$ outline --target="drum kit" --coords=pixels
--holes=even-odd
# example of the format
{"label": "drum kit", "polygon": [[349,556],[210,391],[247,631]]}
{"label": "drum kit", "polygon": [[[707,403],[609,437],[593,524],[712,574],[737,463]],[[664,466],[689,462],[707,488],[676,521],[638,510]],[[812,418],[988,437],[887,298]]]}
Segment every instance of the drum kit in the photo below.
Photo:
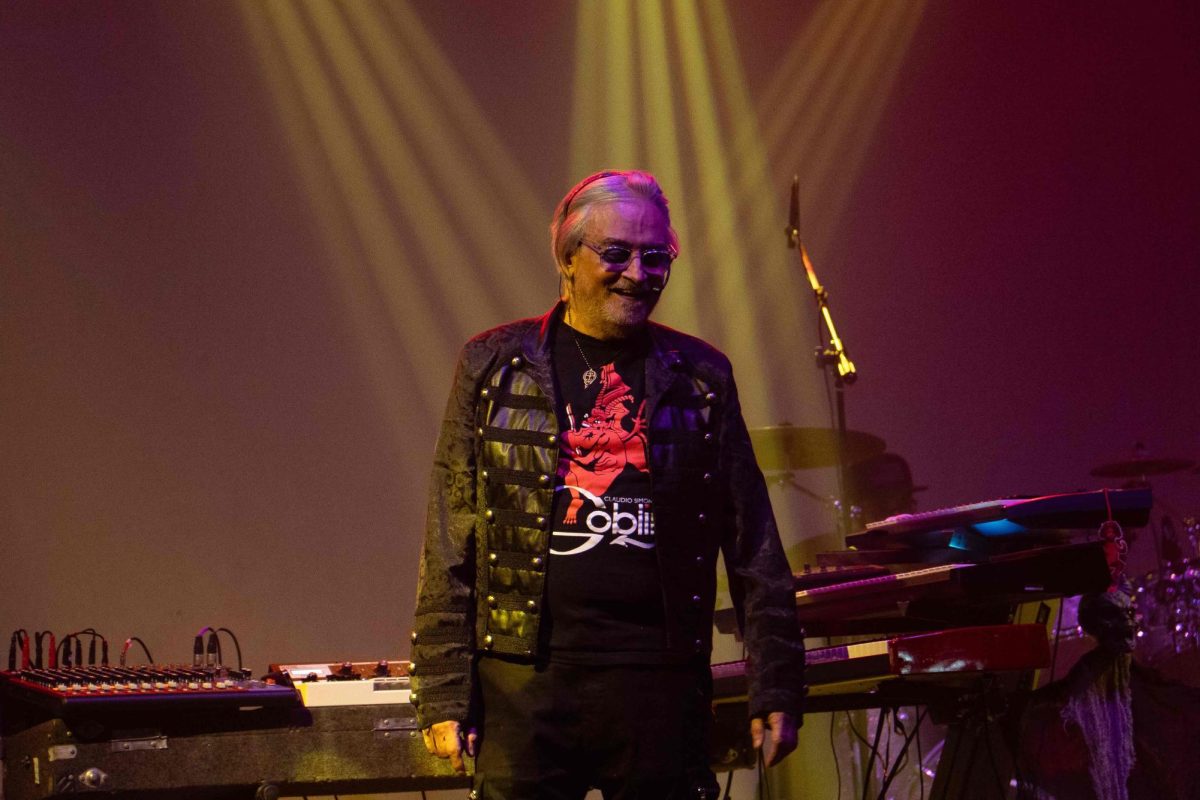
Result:
{"label": "drum kit", "polygon": [[[1135,619],[1138,626],[1136,651],[1141,659],[1167,673],[1181,673],[1172,677],[1194,681],[1200,654],[1200,521],[1195,517],[1164,513],[1152,521],[1151,535],[1154,548],[1154,568],[1132,578]],[[1090,474],[1095,477],[1125,479],[1127,486],[1149,486],[1151,478],[1185,471],[1200,476],[1200,469],[1193,460],[1178,458],[1157,458],[1146,456],[1140,443],[1133,458],[1095,467]]]}
{"label": "drum kit", "polygon": [[[830,502],[834,507],[845,510],[853,523],[912,510],[912,493],[926,487],[914,486],[906,461],[888,451],[882,438],[862,431],[781,425],[751,429],[750,435],[759,465],[778,484],[789,485],[815,497],[794,480],[794,471],[822,468],[840,468],[846,477],[841,498]],[[1200,517],[1164,513],[1153,516],[1150,527],[1143,532],[1141,550],[1153,546],[1143,563],[1154,566],[1130,577],[1138,631],[1137,652],[1140,660],[1171,673],[1173,663],[1183,661],[1181,669],[1192,673],[1200,659]],[[1194,459],[1151,457],[1139,443],[1131,458],[1104,463],[1090,470],[1091,477],[1120,481],[1122,488],[1144,487],[1163,475],[1187,472],[1200,478],[1200,469]],[[1129,531],[1131,542],[1140,537]]]}

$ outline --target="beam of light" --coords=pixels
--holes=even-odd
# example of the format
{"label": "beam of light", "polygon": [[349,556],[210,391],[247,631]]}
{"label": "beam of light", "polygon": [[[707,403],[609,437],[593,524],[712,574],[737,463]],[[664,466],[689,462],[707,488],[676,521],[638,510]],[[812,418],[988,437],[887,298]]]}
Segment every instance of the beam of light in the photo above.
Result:
{"label": "beam of light", "polygon": [[761,118],[765,120],[763,143],[769,151],[777,150],[782,139],[794,132],[796,112],[803,107],[823,78],[825,71],[840,57],[844,38],[851,33],[862,6],[862,0],[846,0],[842,2],[818,4],[811,19],[791,47],[758,103]]}
{"label": "beam of light", "polygon": [[[866,56],[890,37],[890,31],[885,35],[879,24],[888,10],[882,5],[867,2],[863,7],[848,36],[839,44],[837,58],[824,68],[822,78],[808,96],[791,105],[786,111],[790,115],[794,133],[778,146],[780,155],[804,158],[819,169],[841,171],[840,164],[836,167],[817,157],[819,148],[826,159],[846,146],[844,140],[834,138],[833,126],[858,113],[845,89],[856,75],[870,75],[874,65],[867,62]],[[796,118],[803,113],[803,120]]]}
{"label": "beam of light", "polygon": [[641,67],[642,115],[644,125],[648,169],[658,177],[669,197],[679,198],[671,205],[672,223],[680,237],[681,258],[673,272],[670,292],[664,296],[664,305],[660,313],[667,322],[689,331],[698,330],[694,253],[692,244],[686,198],[682,195],[685,182],[668,58],[670,52],[662,0],[640,0],[637,5],[637,41]]}
{"label": "beam of light", "polygon": [[[529,252],[544,252],[543,204],[534,198],[529,182],[488,124],[486,118],[405,0],[382,6],[363,3],[330,3],[314,0],[247,2],[239,5],[281,117],[291,156],[313,209],[350,325],[361,343],[375,384],[385,389],[394,407],[400,397],[422,417],[437,417],[443,398],[441,381],[410,378],[446,372],[448,354],[487,321],[499,321],[527,311],[528,288],[511,277],[526,269]],[[411,376],[400,387],[391,373]]]}
{"label": "beam of light", "polygon": [[924,0],[896,3],[885,0],[849,0],[834,4],[823,4],[790,52],[758,107],[762,117],[768,120],[764,134],[769,159],[776,164],[791,164],[801,176],[804,233],[813,232],[834,242],[849,218],[846,205],[924,7]]}
{"label": "beam of light", "polygon": [[[775,387],[769,417],[788,399],[760,354],[798,340],[787,328],[797,325],[795,276],[782,243],[782,178],[772,181],[770,164],[805,175],[805,224],[832,239],[898,68],[924,1],[897,4],[882,0],[851,0],[817,5],[755,115],[724,3],[650,0],[578,4],[575,86],[570,162],[574,179],[604,166],[644,166],[659,175],[675,202],[672,217],[684,240],[684,255],[662,312],[673,322],[718,340],[732,353],[744,385]],[[285,119],[289,146],[333,257],[350,314],[363,339],[372,342],[370,312],[386,311],[391,345],[418,371],[459,342],[479,313],[502,316],[525,300],[507,275],[522,265],[503,262],[542,250],[542,203],[406,0],[384,5],[268,2],[242,5]],[[422,406],[439,406],[425,382],[419,382]],[[386,363],[385,347],[372,362]]]}
{"label": "beam of light", "polygon": [[[728,202],[739,211],[739,241],[729,245],[744,248],[753,254],[752,274],[744,290],[747,306],[755,311],[746,315],[760,352],[790,352],[780,346],[781,342],[812,341],[802,324],[809,316],[797,313],[797,308],[810,304],[806,285],[792,257],[795,252],[786,247],[780,176],[772,176],[758,115],[754,109],[728,11],[723,3],[711,2],[704,5],[719,95],[723,100],[730,129],[731,176],[735,186]],[[806,352],[804,357],[776,359],[765,369],[777,410],[792,415],[795,408],[820,408],[819,384],[812,380]]]}
{"label": "beam of light", "polygon": [[924,0],[886,4],[888,13],[879,26],[879,30],[888,32],[888,36],[878,36],[865,54],[863,62],[871,67],[852,74],[846,90],[847,103],[856,113],[838,119],[832,127],[825,147],[817,150],[816,159],[826,158],[828,143],[838,136],[843,144],[838,154],[829,153],[828,161],[837,160],[839,166],[818,185],[833,219],[842,219],[854,187],[854,178],[859,174],[874,139],[875,131],[886,108],[905,56],[923,13]]}
{"label": "beam of light", "polygon": [[[789,168],[785,160],[783,174],[772,176],[770,166],[781,162],[772,158],[762,130],[783,117],[777,106],[786,105],[789,94],[777,87],[793,88],[793,79],[773,82],[774,104],[763,107],[762,116],[754,109],[728,13],[723,3],[706,3],[720,94],[729,110],[732,162],[736,187],[731,201],[741,212],[742,245],[755,255],[754,278],[746,288],[747,304],[756,312],[749,316],[761,352],[779,353],[766,369],[775,409],[784,409],[770,420],[793,417],[799,409],[816,409],[825,406],[822,389],[808,355],[808,348],[818,342],[809,325],[815,321],[810,291],[795,253],[786,247],[784,202]],[[837,22],[834,32],[845,29],[853,16],[841,11],[852,3],[819,5],[814,18],[803,27],[780,72],[804,63],[797,54],[804,53],[809,60],[836,54],[839,35],[828,36],[830,21]],[[799,350],[789,344],[802,341],[807,346]],[[832,45],[820,46],[825,37]]]}
{"label": "beam of light", "polygon": [[[629,0],[609,0],[605,7],[607,11],[603,32],[606,42],[604,47],[605,87],[605,117],[607,124],[604,139],[607,165],[625,168],[636,166],[639,161],[637,108],[634,78],[636,66],[634,62],[633,33],[630,15]],[[591,37],[596,38],[599,31],[591,31]]]}
{"label": "beam of light", "polygon": [[[811,298],[794,251],[783,248],[785,173],[772,182],[769,164],[801,175],[802,231],[814,234],[809,243],[827,243],[824,252],[831,252],[852,224],[853,215],[845,213],[855,182],[922,9],[922,2],[892,3],[865,0],[820,4],[784,59],[755,114],[741,100],[749,97],[728,18],[709,24],[721,78],[721,96],[732,111],[735,170],[739,180],[735,203],[744,211],[744,234],[749,251],[764,255],[755,265],[758,287],[767,286],[771,291],[754,293],[755,320],[766,349],[787,352],[780,344],[790,341],[817,342],[805,325],[816,321]],[[819,386],[802,365],[806,359],[792,358],[791,370],[775,369],[771,382],[778,396],[793,397],[800,407],[820,408]],[[705,6],[714,16],[725,11],[720,3]],[[830,285],[849,290],[834,274]]]}
{"label": "beam of light", "polygon": [[[746,385],[775,387],[764,414],[776,420],[780,409],[818,406],[819,384],[800,365],[808,361],[790,343],[816,341],[805,327],[814,320],[807,286],[782,233],[787,177],[793,170],[802,174],[807,227],[832,240],[843,222],[840,213],[830,212],[830,197],[844,207],[886,96],[887,88],[871,93],[863,87],[889,85],[912,31],[907,22],[919,17],[921,1],[898,5],[881,0],[848,0],[818,5],[786,55],[757,113],[745,77],[727,6],[719,0],[697,4],[683,0],[644,0],[634,5],[632,20],[628,0],[578,4],[572,165],[580,176],[604,165],[626,166],[629,158],[657,174],[676,201],[672,215],[681,235],[684,255],[659,317],[714,339],[730,351]],[[760,357],[769,351],[790,353],[785,365]],[[640,89],[640,120],[629,106]],[[597,98],[605,98],[602,116],[596,113]],[[783,163],[787,174],[771,175]],[[684,118],[677,122],[676,102]]]}
{"label": "beam of light", "polygon": [[[860,43],[870,32],[868,6],[861,0],[843,3],[843,16],[834,19],[811,61],[803,64],[792,78],[798,89],[773,109],[773,125],[768,128],[765,144],[774,163],[789,164],[800,177],[802,237],[832,245],[837,243],[836,231],[829,228],[838,224],[838,217],[831,213],[823,191],[833,174],[843,181],[853,183],[854,176],[841,170],[841,163],[816,160],[812,142],[831,136],[823,126],[831,112],[836,118],[851,113],[841,102],[841,87],[839,81],[853,64]],[[818,254],[818,263],[825,261]]]}
{"label": "beam of light", "polygon": [[[732,203],[733,185],[727,160],[700,20],[695,7],[689,0],[672,0],[673,19],[678,40],[683,85],[696,166],[695,175],[699,186],[704,253],[719,254],[720,264],[710,264],[706,280],[715,309],[699,303],[698,313],[702,318],[707,314],[716,328],[718,322],[732,334],[746,325],[753,310],[745,290],[749,276],[745,249],[742,245]],[[714,336],[723,343],[739,371],[744,386],[769,387],[760,355],[763,351],[755,336]],[[761,399],[767,409],[767,418],[775,418],[774,397],[763,391]]]}
{"label": "beam of light", "polygon": [[[360,202],[367,202],[378,193],[388,209],[368,208],[371,218],[380,222],[380,229],[372,233],[398,263],[378,276],[379,283],[389,285],[420,306],[425,318],[422,323],[451,338],[442,340],[443,349],[453,349],[461,338],[456,332],[470,323],[464,316],[481,311],[496,317],[495,291],[480,281],[462,281],[455,267],[473,261],[459,241],[462,229],[455,225],[425,172],[426,161],[442,161],[453,152],[436,146],[437,121],[424,114],[410,114],[414,99],[407,93],[400,98],[400,106],[416,133],[412,138],[425,156],[418,155],[373,74],[363,54],[334,5],[308,0],[295,5],[307,18],[328,57],[332,77],[349,104],[343,115],[362,141],[362,154],[370,158],[369,165],[381,185]],[[347,4],[348,11],[366,16],[358,20],[368,43],[366,52],[392,77],[411,75],[402,65],[385,60],[396,48],[372,49],[370,31],[381,30],[365,4]],[[441,179],[469,178],[461,166],[448,175],[446,169],[438,170]],[[443,313],[460,321],[455,327],[434,323]],[[397,234],[398,221],[406,222],[407,234],[402,241]],[[416,241],[418,251],[410,255],[404,241]],[[467,232],[478,231],[479,226],[462,226]],[[468,188],[451,183],[450,189]],[[400,215],[389,209],[400,206]],[[409,88],[412,81],[398,81]]]}
{"label": "beam of light", "polygon": [[[330,80],[322,68],[321,54],[305,28],[294,4],[281,0],[273,0],[263,4],[281,43],[288,67],[295,76],[300,97],[322,150],[330,162],[333,179],[329,185],[336,190],[354,230],[362,254],[358,261],[368,270],[390,313],[393,330],[409,335],[412,331],[438,340],[440,328],[429,301],[429,292],[416,280],[403,285],[390,278],[397,273],[415,275],[416,266],[407,260],[408,251],[397,234],[384,200],[374,183],[371,166],[363,156],[359,139],[347,123],[347,114]],[[427,341],[405,349],[418,370],[436,370],[439,350]],[[420,395],[419,403],[435,418],[441,402],[430,382],[414,381],[411,389]]]}
{"label": "beam of light", "polygon": [[600,3],[584,2],[577,5],[576,46],[570,154],[571,181],[576,181],[604,166],[600,141],[603,134],[603,108],[594,89],[601,85],[600,49],[596,43],[596,38],[603,30],[603,9]]}
{"label": "beam of light", "polygon": [[713,2],[704,5],[710,20],[708,27],[716,64],[715,72],[732,130],[730,152],[738,188],[731,201],[738,204],[747,203],[751,205],[749,218],[755,221],[766,215],[761,212],[778,211],[778,201],[772,193],[762,191],[763,187],[772,185],[767,155],[757,113],[752,103],[733,32],[733,24],[723,3]]}
{"label": "beam of light", "polygon": [[[445,141],[447,133],[456,134],[452,139],[460,148],[457,152],[461,169],[476,176],[476,182],[462,193],[463,197],[476,196],[485,207],[489,231],[502,225],[522,242],[512,253],[544,252],[549,246],[545,234],[549,213],[544,201],[534,193],[529,176],[523,171],[494,130],[489,119],[408,2],[390,2],[384,7],[392,19],[391,32],[402,45],[387,41],[383,31],[371,40],[376,53],[388,46],[391,50],[412,53],[407,59],[430,86],[433,103],[444,115],[445,127],[441,141]],[[458,209],[478,214],[480,205],[456,205]],[[393,88],[405,78],[390,75],[387,81]],[[350,3],[347,8],[355,11],[360,4]],[[481,219],[478,228],[485,227]]]}
{"label": "beam of light", "polygon": [[395,400],[408,392],[410,380],[406,376],[418,367],[412,362],[397,368],[393,353],[405,354],[402,349],[390,348],[379,334],[381,329],[395,328],[396,320],[380,302],[380,295],[371,275],[359,269],[360,251],[349,209],[328,191],[334,180],[334,166],[323,147],[311,118],[311,112],[301,95],[265,6],[256,0],[248,0],[237,5],[259,61],[262,72],[280,114],[285,141],[326,251],[325,260],[335,272],[330,283],[341,299],[351,331],[358,343],[364,366],[376,391],[376,401],[395,438],[400,439],[413,429],[424,413],[422,409]]}
{"label": "beam of light", "polygon": [[[522,268],[525,253],[541,251],[544,239],[531,236],[544,212],[533,199],[528,181],[508,155],[467,91],[406,3],[389,4],[390,16],[363,2],[335,5],[311,1],[307,6],[327,46],[343,91],[351,98],[375,162],[379,166],[400,220],[406,224],[407,239],[417,242],[423,257],[422,277],[431,279],[438,291],[433,294],[451,340],[460,340],[480,327],[479,319],[498,320],[512,315],[528,301],[528,290],[511,276]],[[473,280],[465,280],[465,264]]]}

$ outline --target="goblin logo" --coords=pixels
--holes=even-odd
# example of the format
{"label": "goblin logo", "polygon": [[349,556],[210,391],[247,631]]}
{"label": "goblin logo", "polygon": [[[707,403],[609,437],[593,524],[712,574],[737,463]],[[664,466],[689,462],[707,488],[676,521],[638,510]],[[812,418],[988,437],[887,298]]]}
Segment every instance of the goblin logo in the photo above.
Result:
{"label": "goblin logo", "polygon": [[577,540],[577,544],[566,549],[561,549],[552,544],[550,551],[552,555],[576,555],[590,550],[596,546],[607,536],[611,537],[609,544],[625,547],[632,546],[645,550],[654,549],[654,524],[649,499],[621,498],[613,501],[610,510],[603,499],[579,487],[563,486],[558,491],[567,490],[577,497],[581,494],[591,504],[592,510],[582,515],[587,531],[553,531],[554,542]]}

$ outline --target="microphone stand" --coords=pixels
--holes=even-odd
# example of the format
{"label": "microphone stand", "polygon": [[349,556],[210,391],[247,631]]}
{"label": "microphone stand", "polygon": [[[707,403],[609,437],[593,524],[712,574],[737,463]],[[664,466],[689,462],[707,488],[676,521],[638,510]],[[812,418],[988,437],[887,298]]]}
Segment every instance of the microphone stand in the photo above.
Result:
{"label": "microphone stand", "polygon": [[854,383],[857,377],[857,370],[853,362],[848,358],[845,347],[835,328],[830,310],[828,292],[821,284],[801,239],[799,231],[799,177],[794,176],[791,192],[791,206],[788,226],[785,230],[788,237],[788,248],[797,250],[816,300],[820,314],[829,337],[829,344],[820,344],[815,348],[816,364],[819,369],[835,368],[834,376],[838,446],[839,514],[843,537],[851,532],[851,510],[846,496],[847,488],[847,475],[846,450],[847,430],[844,393],[845,387]]}

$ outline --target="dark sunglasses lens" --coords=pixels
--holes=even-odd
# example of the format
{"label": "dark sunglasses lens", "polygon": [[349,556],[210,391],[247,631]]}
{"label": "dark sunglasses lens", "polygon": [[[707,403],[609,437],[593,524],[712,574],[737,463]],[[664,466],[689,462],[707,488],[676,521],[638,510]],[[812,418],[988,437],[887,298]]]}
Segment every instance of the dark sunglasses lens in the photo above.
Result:
{"label": "dark sunglasses lens", "polygon": [[604,249],[600,255],[601,259],[609,264],[620,265],[628,263],[632,255],[632,251],[628,248],[614,246]]}
{"label": "dark sunglasses lens", "polygon": [[660,250],[651,250],[649,251],[643,251],[641,255],[641,261],[644,266],[650,269],[663,269],[670,265],[672,260],[669,252]]}

